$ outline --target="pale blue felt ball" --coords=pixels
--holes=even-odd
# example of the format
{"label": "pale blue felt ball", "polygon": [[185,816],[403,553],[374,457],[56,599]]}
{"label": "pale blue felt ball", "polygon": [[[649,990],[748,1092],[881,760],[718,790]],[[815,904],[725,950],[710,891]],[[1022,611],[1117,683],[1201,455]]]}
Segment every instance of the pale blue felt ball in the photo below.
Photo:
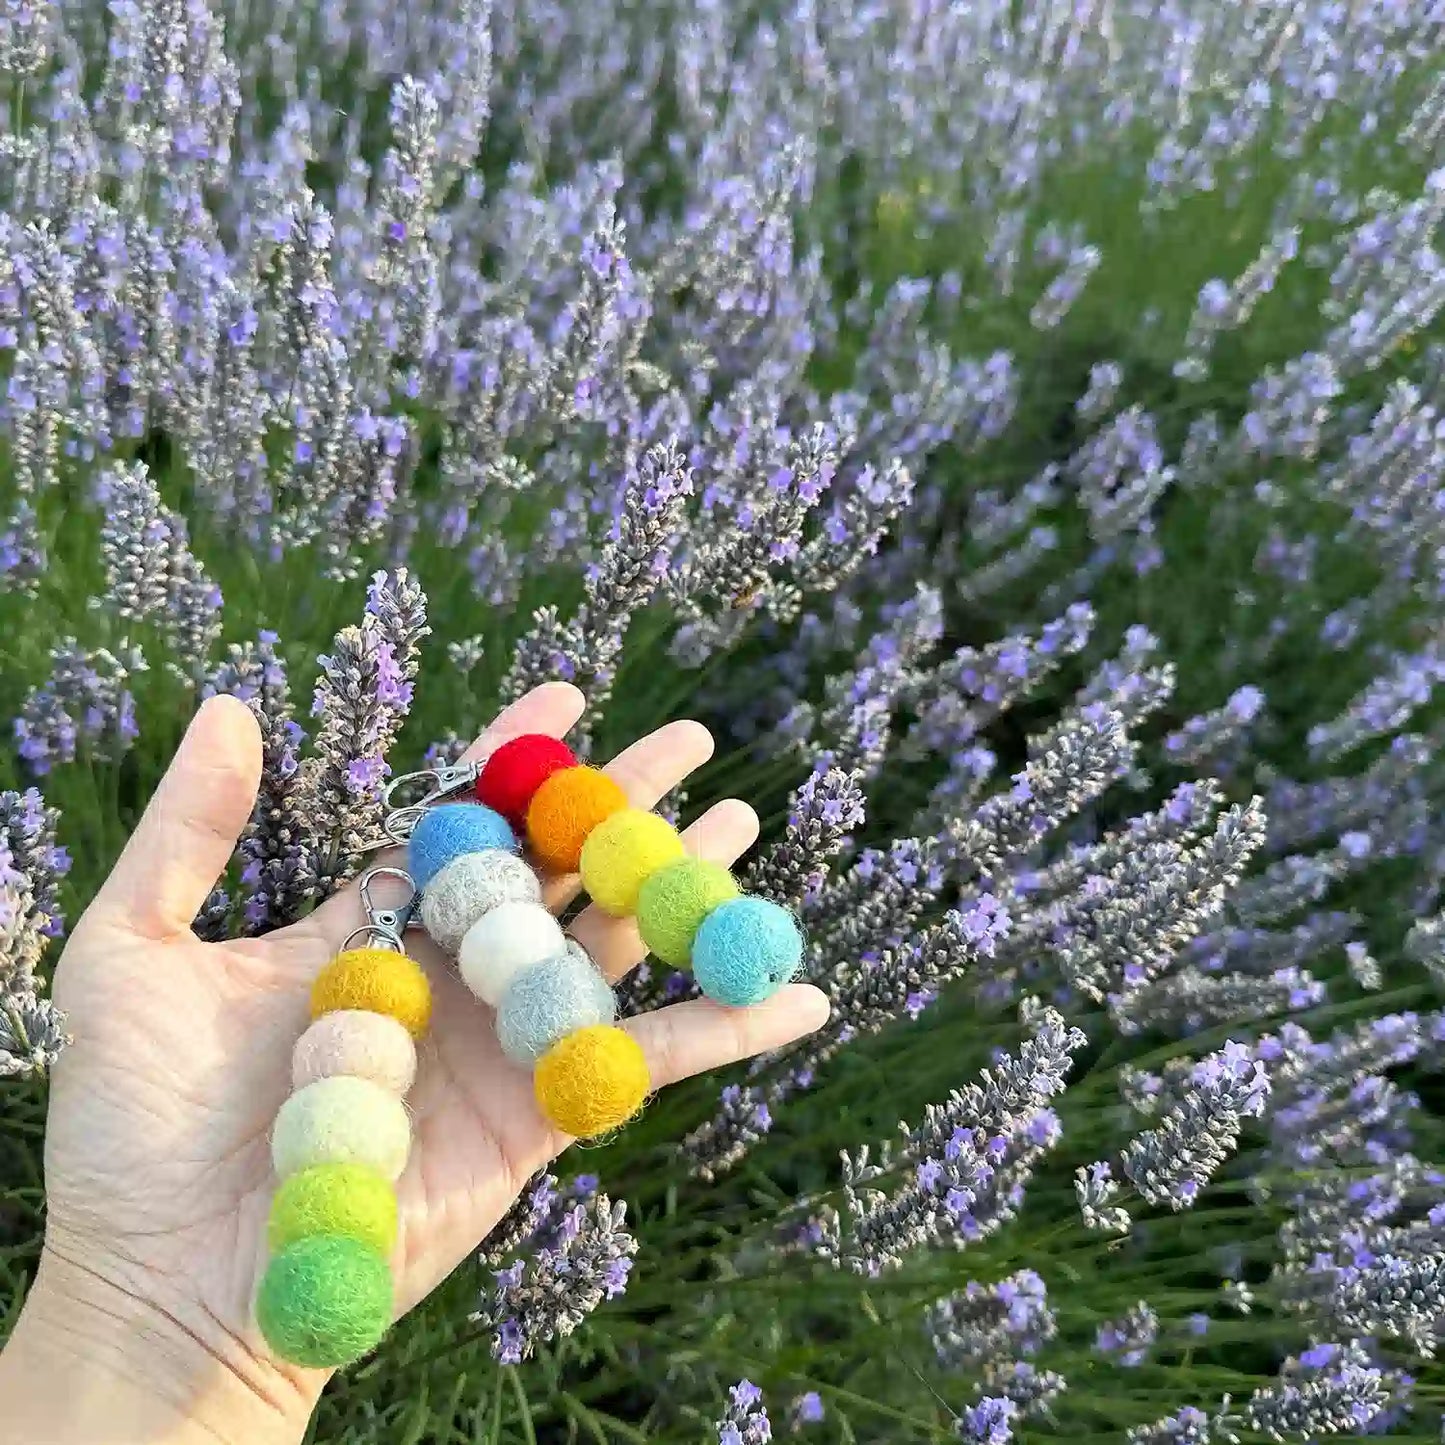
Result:
{"label": "pale blue felt ball", "polygon": [[746,1006],[762,1002],[795,976],[802,961],[803,941],[798,925],[789,911],[766,899],[743,896],[722,903],[705,917],[693,941],[691,959],[695,981],[705,996],[730,1006]]}
{"label": "pale blue felt ball", "polygon": [[500,814],[481,804],[461,803],[430,807],[416,823],[408,844],[408,871],[418,889],[424,889],[445,866],[462,855],[497,849],[517,852],[519,845],[511,827]]}
{"label": "pale blue felt ball", "polygon": [[569,951],[525,968],[513,978],[499,1002],[496,1018],[496,1033],[503,1051],[512,1060],[529,1068],[558,1041],[581,1028],[612,1023],[617,1013],[614,992],[584,952]]}

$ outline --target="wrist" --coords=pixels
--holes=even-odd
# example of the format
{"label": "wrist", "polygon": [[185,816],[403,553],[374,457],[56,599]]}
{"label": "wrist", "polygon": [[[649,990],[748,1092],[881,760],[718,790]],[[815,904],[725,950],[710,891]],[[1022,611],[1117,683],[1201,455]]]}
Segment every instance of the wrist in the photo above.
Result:
{"label": "wrist", "polygon": [[299,1445],[325,1377],[319,1372],[276,1370],[208,1321],[187,1320],[53,1254],[48,1248],[11,1338],[0,1354],[0,1445],[232,1445]]}

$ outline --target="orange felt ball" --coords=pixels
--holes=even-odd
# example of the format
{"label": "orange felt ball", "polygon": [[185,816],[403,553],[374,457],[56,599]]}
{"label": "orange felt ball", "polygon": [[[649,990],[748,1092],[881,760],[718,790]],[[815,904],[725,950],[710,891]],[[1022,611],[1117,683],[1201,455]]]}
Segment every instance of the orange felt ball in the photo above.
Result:
{"label": "orange felt ball", "polygon": [[579,866],[582,847],[593,830],[608,817],[628,806],[627,796],[619,784],[597,768],[578,766],[553,773],[536,791],[527,810],[527,833],[529,845],[536,858],[550,870],[560,873],[575,872]]}

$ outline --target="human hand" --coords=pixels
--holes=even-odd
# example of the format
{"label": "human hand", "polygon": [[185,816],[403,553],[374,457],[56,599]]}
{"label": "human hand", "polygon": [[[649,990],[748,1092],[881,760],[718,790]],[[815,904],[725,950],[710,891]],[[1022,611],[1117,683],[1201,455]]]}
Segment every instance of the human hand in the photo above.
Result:
{"label": "human hand", "polygon": [[[45,1152],[47,1225],[40,1270],[10,1345],[0,1357],[0,1442],[68,1443],[298,1441],[327,1375],[272,1359],[251,1318],[255,1283],[264,1264],[266,1219],[274,1187],[268,1133],[290,1088],[292,1047],[307,1025],[310,983],[365,917],[353,884],[304,919],[264,937],[205,944],[189,928],[251,814],[260,770],[260,734],[248,708],[226,697],[203,704],[120,861],[74,931],[57,969],[53,991],[75,1037],[53,1072]],[[436,1003],[408,1104],[415,1120],[412,1154],[397,1187],[401,1233],[392,1264],[402,1314],[427,1295],[495,1225],[533,1171],[568,1145],[536,1108],[530,1073],[507,1061],[496,1042],[491,1018],[427,939],[411,934],[407,949],[429,973]],[[816,988],[793,984],[752,1010],[728,1009],[705,1000],[686,1001],[624,1022],[643,1048],[656,1087],[781,1045],[822,1025],[828,1005]],[[697,722],[674,722],[631,746],[606,766],[636,804],[649,807],[710,757],[713,740]],[[569,684],[545,684],[505,710],[468,752],[473,757],[522,732],[563,736],[582,714],[583,696]],[[744,802],[720,802],[684,833],[690,853],[729,864],[755,841],[758,819]],[[571,930],[611,980],[621,978],[646,954],[634,924],[587,907]],[[577,894],[575,878],[550,882],[546,901],[557,912]]]}

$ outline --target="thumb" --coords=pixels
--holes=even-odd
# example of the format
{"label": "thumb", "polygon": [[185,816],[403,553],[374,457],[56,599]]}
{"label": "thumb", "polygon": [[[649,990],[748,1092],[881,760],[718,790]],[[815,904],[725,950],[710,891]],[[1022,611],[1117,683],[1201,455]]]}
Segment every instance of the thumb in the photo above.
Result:
{"label": "thumb", "polygon": [[161,940],[186,931],[228,862],[255,804],[262,763],[261,733],[251,710],[237,699],[222,695],[206,700],[195,715],[165,775],[93,907],[138,936]]}

